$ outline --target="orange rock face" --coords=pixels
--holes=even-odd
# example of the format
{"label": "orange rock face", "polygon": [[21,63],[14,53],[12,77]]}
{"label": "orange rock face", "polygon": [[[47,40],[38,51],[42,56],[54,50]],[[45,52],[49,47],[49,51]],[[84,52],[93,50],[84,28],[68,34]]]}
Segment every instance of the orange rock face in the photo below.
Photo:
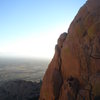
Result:
{"label": "orange rock face", "polygon": [[76,16],[72,22],[69,28],[68,33],[62,33],[58,40],[58,43],[55,48],[55,54],[50,64],[49,65],[47,70],[44,76],[40,94],[40,100],[98,100],[96,99],[100,100],[100,0],[88,0],[85,5],[81,8]]}

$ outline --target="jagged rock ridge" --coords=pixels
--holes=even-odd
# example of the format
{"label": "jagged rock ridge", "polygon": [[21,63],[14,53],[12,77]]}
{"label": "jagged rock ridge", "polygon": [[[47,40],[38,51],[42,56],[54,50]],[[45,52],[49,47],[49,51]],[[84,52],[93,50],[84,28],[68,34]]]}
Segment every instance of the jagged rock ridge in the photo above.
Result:
{"label": "jagged rock ridge", "polygon": [[58,42],[55,48],[55,54],[50,64],[49,65],[47,70],[44,76],[43,81],[42,88],[41,86],[40,100],[100,100],[100,0],[88,0],[84,6],[80,9],[77,15],[76,15],[69,28],[68,33],[64,33],[59,37]]}

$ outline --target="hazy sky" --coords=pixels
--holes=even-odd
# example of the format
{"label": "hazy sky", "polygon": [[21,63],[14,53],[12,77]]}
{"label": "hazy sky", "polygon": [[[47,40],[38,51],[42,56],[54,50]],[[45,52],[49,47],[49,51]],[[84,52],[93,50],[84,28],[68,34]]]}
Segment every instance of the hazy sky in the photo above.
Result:
{"label": "hazy sky", "polygon": [[54,51],[54,47],[56,43],[57,39],[62,32],[67,32],[68,27],[73,19],[77,13],[79,9],[86,1],[87,0],[0,0],[0,56],[8,56],[27,57],[35,57],[48,58],[52,58],[53,56]]}

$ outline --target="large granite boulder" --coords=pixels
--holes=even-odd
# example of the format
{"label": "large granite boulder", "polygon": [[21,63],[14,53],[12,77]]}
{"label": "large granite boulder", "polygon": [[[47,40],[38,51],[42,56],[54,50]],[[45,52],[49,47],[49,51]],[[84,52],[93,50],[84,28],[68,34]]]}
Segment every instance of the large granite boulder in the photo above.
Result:
{"label": "large granite boulder", "polygon": [[40,94],[40,100],[100,100],[100,54],[100,0],[88,0],[84,6],[82,7],[81,8],[78,13],[75,17],[70,26],[68,30],[68,33],[62,33],[58,40],[58,44],[56,46],[55,54],[44,76],[43,81],[43,82]]}

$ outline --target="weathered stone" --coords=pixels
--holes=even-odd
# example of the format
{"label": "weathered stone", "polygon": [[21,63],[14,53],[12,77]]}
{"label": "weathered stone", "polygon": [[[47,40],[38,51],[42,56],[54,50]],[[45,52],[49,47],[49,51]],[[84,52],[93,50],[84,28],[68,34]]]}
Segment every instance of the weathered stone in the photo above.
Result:
{"label": "weathered stone", "polygon": [[[58,43],[56,47],[55,54],[44,76],[42,87],[41,89],[40,100],[84,100],[82,99],[90,100],[94,100],[94,98],[100,97],[99,87],[100,79],[98,76],[100,73],[100,0],[88,0],[84,6],[82,7],[81,8],[78,13],[75,17],[70,26],[68,30],[68,34],[66,35],[65,33],[61,35],[59,39],[58,38]],[[95,75],[99,78],[94,78],[91,80],[91,77],[94,77]],[[94,85],[93,83],[95,79],[96,79],[96,83]],[[97,86],[98,88],[99,90],[97,90]]]}

